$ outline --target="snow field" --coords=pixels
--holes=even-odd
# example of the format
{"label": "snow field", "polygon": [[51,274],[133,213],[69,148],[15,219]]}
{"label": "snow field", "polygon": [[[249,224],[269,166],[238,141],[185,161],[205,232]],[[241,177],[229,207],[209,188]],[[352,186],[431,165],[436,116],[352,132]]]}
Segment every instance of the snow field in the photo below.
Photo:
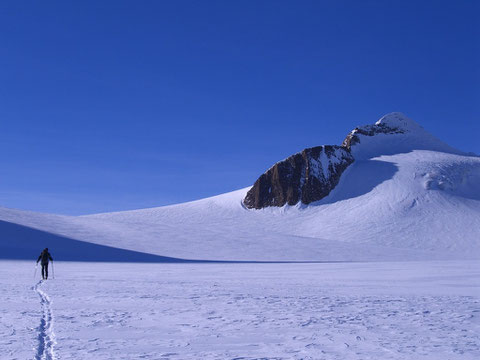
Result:
{"label": "snow field", "polygon": [[[167,264],[56,263],[56,278],[37,287],[48,297],[48,308],[54,321],[51,329],[56,341],[51,358],[64,359],[348,359],[479,359],[480,352],[480,265],[472,261],[450,261],[446,262],[339,263],[335,264]],[[1,298],[3,306],[0,318],[0,346],[7,359],[34,358],[38,353],[46,304],[32,289],[34,262],[1,261],[0,266]]]}

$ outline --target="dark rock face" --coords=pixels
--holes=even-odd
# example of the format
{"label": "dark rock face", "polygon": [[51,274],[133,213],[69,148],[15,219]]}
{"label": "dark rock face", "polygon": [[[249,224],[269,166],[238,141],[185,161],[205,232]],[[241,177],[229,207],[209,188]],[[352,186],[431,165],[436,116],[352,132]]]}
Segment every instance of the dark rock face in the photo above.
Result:
{"label": "dark rock face", "polygon": [[350,150],[353,145],[360,143],[360,139],[358,135],[373,136],[377,134],[398,134],[406,132],[402,129],[398,128],[390,127],[382,123],[379,124],[369,125],[355,128],[354,130],[349,133],[342,143],[342,146]]}
{"label": "dark rock face", "polygon": [[320,200],[329,194],[332,189],[337,185],[343,172],[354,160],[349,150],[345,147],[328,145],[308,148],[277,163],[263,174],[259,178],[247,194],[244,200],[244,204],[247,208],[256,209],[272,206],[296,205],[299,201],[305,204]]}

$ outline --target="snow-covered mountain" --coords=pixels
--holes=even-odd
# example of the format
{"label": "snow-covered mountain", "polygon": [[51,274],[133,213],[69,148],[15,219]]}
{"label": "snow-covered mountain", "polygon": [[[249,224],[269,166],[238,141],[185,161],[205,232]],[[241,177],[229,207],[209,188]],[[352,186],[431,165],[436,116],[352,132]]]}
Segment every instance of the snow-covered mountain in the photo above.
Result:
{"label": "snow-covered mountain", "polygon": [[[358,127],[347,136],[342,145],[309,149],[292,157],[274,165],[266,172],[267,184],[272,184],[274,169],[290,164],[285,173],[296,175],[284,177],[282,185],[295,185],[299,192],[286,197],[283,204],[264,196],[269,186],[258,188],[257,197],[247,196],[255,186],[214,197],[177,205],[148,209],[75,217],[36,213],[0,208],[0,254],[27,253],[49,246],[53,252],[60,247],[63,254],[69,254],[69,247],[89,243],[103,246],[98,248],[78,251],[79,257],[85,257],[93,251],[98,251],[108,258],[111,247],[174,258],[220,260],[282,260],[313,261],[463,259],[480,258],[480,158],[459,151],[437,139],[412,120],[400,113],[390,113],[372,125]],[[322,193],[319,201],[303,201],[306,192],[318,191],[318,182],[329,182],[328,194]],[[260,207],[248,202],[252,199],[267,199]],[[308,167],[315,180],[303,175]],[[337,164],[343,164],[338,178],[331,176],[338,173]],[[124,252],[118,259],[124,258],[136,253]]]}
{"label": "snow-covered mountain", "polygon": [[383,117],[373,125],[368,125],[356,128],[348,134],[341,146],[329,145],[306,149],[278,162],[259,177],[244,199],[244,203],[247,208],[259,209],[271,206],[297,205],[297,203],[308,204],[325,198],[337,185],[343,172],[356,160],[364,160],[383,155],[390,155],[424,149],[457,154],[464,154],[437,139],[412,120],[400,113],[390,113]]}

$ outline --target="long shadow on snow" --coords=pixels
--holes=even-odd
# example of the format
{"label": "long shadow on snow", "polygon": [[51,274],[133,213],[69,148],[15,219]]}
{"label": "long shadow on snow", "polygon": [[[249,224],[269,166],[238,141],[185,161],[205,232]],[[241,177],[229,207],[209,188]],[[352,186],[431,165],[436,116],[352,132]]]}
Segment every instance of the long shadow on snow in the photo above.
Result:
{"label": "long shadow on snow", "polygon": [[3,221],[0,220],[0,260],[36,260],[39,254],[43,248],[48,247],[56,261],[101,262],[121,262],[144,263],[209,263],[213,264],[217,263],[228,264],[257,263],[261,264],[266,263],[338,263],[351,262],[349,261],[272,261],[198,260],[193,260],[168,257],[127,250],[85,242],[65,237],[20,225]]}
{"label": "long shadow on snow", "polygon": [[325,198],[309,205],[318,205],[331,204],[336,202],[361,196],[370,192],[376,187],[382,183],[393,178],[396,172],[398,172],[398,168],[394,163],[377,160],[358,160],[353,163],[345,172],[342,176],[340,181],[336,188],[332,191],[330,195]]}
{"label": "long shadow on snow", "polygon": [[36,260],[42,249],[48,247],[52,254],[54,260],[63,261],[111,262],[192,262],[198,262],[193,260],[187,260],[161,256],[134,251],[127,250],[85,242],[61,236],[9,222],[0,221],[0,259],[19,260]]}

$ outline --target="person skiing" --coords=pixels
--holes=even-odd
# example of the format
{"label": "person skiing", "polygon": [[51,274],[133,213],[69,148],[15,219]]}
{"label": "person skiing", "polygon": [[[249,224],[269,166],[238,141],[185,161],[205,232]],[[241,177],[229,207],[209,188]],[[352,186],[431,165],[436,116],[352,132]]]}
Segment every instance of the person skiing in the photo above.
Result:
{"label": "person skiing", "polygon": [[53,263],[53,259],[51,255],[48,251],[48,248],[45,248],[40,255],[37,260],[37,265],[40,260],[41,260],[42,270],[42,279],[47,280],[48,278],[48,267],[49,261],[50,259]]}

